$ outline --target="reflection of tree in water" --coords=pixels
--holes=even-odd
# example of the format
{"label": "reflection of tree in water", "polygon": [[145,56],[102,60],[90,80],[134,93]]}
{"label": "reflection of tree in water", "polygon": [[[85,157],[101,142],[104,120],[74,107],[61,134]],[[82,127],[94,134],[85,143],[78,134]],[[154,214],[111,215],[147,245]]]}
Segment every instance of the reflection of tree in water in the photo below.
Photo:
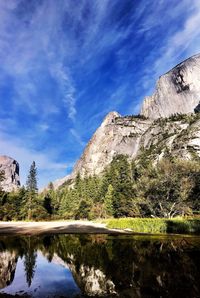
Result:
{"label": "reflection of tree in water", "polygon": [[[122,297],[179,297],[183,296],[188,297],[200,297],[200,257],[199,253],[200,249],[200,240],[197,239],[197,244],[188,238],[188,243],[180,238],[168,239],[152,239],[151,237],[134,239],[127,238],[121,239],[118,237],[102,237],[102,241],[98,238],[96,243],[93,236],[88,237],[83,235],[79,237],[67,237],[57,236],[61,237],[57,243],[56,253],[68,264],[80,288],[88,295],[92,295],[92,280],[90,289],[84,276],[91,277],[95,270],[100,269],[105,276],[107,280],[111,280],[115,286],[115,291]],[[99,279],[99,285],[101,285],[101,279]],[[94,283],[98,281],[94,280]]]}
{"label": "reflection of tree in water", "polygon": [[[72,272],[75,279],[83,294],[94,297],[102,296],[111,297],[114,292],[121,297],[171,297],[200,297],[200,237],[193,238],[181,237],[172,238],[160,237],[155,238],[149,237],[136,237],[96,235],[49,235],[47,236],[21,237],[16,237],[0,239],[0,250],[5,251],[16,252],[16,256],[23,256],[25,273],[28,286],[30,287],[35,274],[36,264],[37,250],[40,250],[49,261],[56,262],[61,265],[65,264]],[[94,294],[94,286],[99,285],[99,294]]]}
{"label": "reflection of tree in water", "polygon": [[29,287],[31,286],[32,280],[33,279],[36,267],[36,262],[37,254],[35,250],[34,246],[31,240],[31,237],[28,237],[27,242],[27,249],[24,255],[24,269],[26,276],[26,280]]}

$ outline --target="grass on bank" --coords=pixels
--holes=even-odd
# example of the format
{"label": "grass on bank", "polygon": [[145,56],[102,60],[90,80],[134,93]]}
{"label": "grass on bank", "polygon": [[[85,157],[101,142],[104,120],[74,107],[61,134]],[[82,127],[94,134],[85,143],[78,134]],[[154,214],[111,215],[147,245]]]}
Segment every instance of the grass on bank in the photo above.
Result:
{"label": "grass on bank", "polygon": [[200,219],[186,219],[182,218],[178,219],[153,218],[120,218],[118,219],[109,219],[105,220],[105,222],[108,228],[119,229],[131,229],[133,232],[138,233],[142,233],[161,234],[165,233],[186,234],[200,234]]}

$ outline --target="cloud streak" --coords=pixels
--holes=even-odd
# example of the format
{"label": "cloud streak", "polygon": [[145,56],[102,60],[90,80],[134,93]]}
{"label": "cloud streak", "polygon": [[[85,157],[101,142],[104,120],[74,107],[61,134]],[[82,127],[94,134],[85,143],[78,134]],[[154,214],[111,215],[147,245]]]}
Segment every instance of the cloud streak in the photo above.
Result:
{"label": "cloud streak", "polygon": [[82,140],[80,135],[78,134],[76,130],[72,128],[71,130],[70,128],[70,132],[77,142],[83,147],[87,144]]}
{"label": "cloud streak", "polygon": [[63,100],[64,104],[67,108],[68,112],[68,117],[73,121],[75,121],[75,117],[77,112],[76,109],[75,104],[76,106],[76,90],[74,86],[74,84],[71,77],[69,73],[70,72],[66,70],[61,63],[58,63],[51,68],[51,73],[54,78],[56,78],[58,84],[63,94]]}
{"label": "cloud streak", "polygon": [[188,57],[195,54],[199,52],[200,48],[200,32],[198,29],[200,26],[200,5],[199,1],[183,1],[183,4],[189,8],[188,16],[180,29],[170,36],[161,50],[162,54],[156,61],[154,65],[154,71],[157,76],[161,74],[170,68],[176,65],[177,61],[182,58],[183,53],[185,53],[185,56]]}

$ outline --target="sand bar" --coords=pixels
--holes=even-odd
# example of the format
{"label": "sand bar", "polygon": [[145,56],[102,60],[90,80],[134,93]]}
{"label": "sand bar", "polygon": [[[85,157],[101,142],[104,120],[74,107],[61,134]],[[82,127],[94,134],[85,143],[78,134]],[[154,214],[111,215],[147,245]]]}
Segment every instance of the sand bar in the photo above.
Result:
{"label": "sand bar", "polygon": [[62,233],[73,234],[82,234],[86,233],[91,234],[129,234],[130,232],[124,230],[110,229],[106,227],[106,224],[100,223],[96,223],[89,221],[62,221],[40,222],[17,222],[11,221],[13,222],[0,222],[0,235],[17,234],[29,235],[40,234],[58,234]]}

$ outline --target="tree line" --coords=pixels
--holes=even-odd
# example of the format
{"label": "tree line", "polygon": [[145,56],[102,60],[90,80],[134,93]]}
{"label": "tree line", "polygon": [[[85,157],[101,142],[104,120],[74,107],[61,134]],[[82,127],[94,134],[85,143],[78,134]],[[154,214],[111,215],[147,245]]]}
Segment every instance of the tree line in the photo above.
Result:
{"label": "tree line", "polygon": [[13,219],[22,220],[26,219],[30,220],[53,219],[90,219],[116,217],[165,217],[169,218],[180,215],[181,216],[198,214],[200,207],[200,164],[199,159],[187,160],[182,160],[174,157],[169,154],[156,164],[143,154],[136,161],[130,161],[126,155],[119,155],[115,156],[110,164],[100,176],[91,176],[83,178],[78,174],[72,185],[65,184],[56,191],[51,182],[48,189],[39,194],[37,188],[37,170],[34,161],[31,166],[27,181],[26,188],[23,187],[17,192],[6,193],[1,190],[0,201],[0,220],[9,220]]}

